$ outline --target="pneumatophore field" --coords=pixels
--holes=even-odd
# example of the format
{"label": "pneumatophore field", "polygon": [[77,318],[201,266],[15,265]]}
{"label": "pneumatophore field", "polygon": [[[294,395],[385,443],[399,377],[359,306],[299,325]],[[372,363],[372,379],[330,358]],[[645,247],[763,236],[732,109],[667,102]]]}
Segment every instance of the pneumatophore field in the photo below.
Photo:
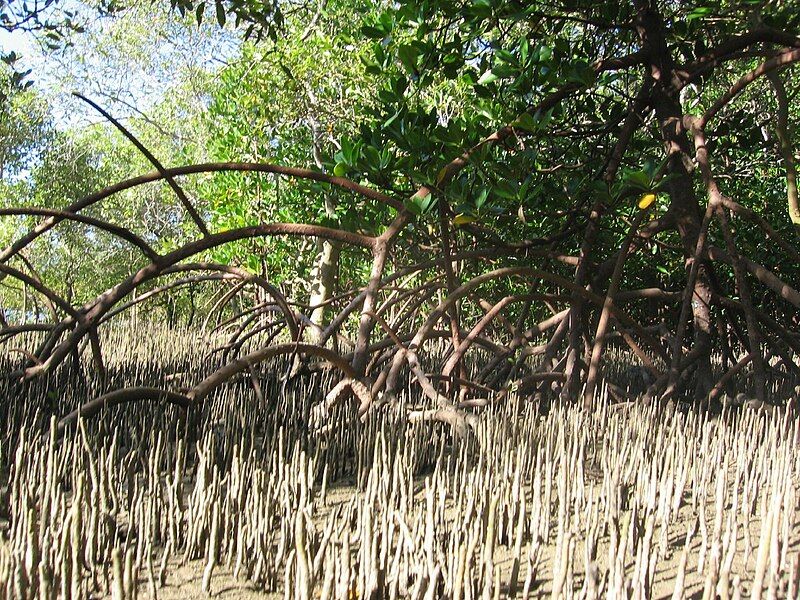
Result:
{"label": "pneumatophore field", "polygon": [[[401,394],[396,404],[376,407],[361,419],[350,401],[323,412],[316,408],[337,381],[325,371],[293,377],[292,356],[257,366],[198,405],[185,408],[165,402],[142,401],[110,406],[86,420],[62,418],[107,389],[135,386],[188,387],[219,366],[196,337],[167,330],[147,337],[117,326],[106,331],[107,380],[97,381],[88,360],[24,385],[4,379],[0,407],[0,598],[258,598],[504,598],[796,598],[800,596],[800,529],[797,516],[800,463],[797,422],[789,410],[730,406],[719,415],[604,400],[593,413],[556,403],[548,408],[514,395],[475,412],[466,435],[455,435],[446,423],[408,421],[408,407],[428,408],[417,392]],[[7,369],[20,358],[5,347]]]}

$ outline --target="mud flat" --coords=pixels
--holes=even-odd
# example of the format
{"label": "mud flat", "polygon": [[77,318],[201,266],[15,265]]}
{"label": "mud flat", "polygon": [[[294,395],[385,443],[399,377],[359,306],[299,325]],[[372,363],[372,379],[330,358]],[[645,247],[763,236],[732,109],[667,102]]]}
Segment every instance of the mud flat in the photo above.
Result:
{"label": "mud flat", "polygon": [[[49,383],[6,389],[5,421],[0,439],[0,598],[33,598],[297,598],[681,598],[798,598],[800,569],[797,487],[800,475],[796,422],[782,410],[741,410],[716,416],[605,402],[593,413],[555,404],[546,414],[524,398],[512,398],[477,414],[466,436],[456,437],[445,423],[408,423],[406,407],[422,400],[404,395],[398,407],[385,407],[360,420],[349,402],[334,408],[321,428],[310,416],[317,401],[336,382],[323,372],[288,386],[280,377],[287,365],[275,362],[259,373],[259,393],[243,379],[188,412],[170,404],[147,401],[109,408],[92,418],[60,429],[56,417],[97,392],[101,383],[53,378]],[[139,385],[188,370],[202,352],[173,340],[158,349],[137,341],[112,362],[116,384]]]}

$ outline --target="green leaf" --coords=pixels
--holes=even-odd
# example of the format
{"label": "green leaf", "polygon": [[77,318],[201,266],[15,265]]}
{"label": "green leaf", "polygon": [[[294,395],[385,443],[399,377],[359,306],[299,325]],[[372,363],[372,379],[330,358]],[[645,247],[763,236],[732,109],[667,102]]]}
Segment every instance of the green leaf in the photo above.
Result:
{"label": "green leaf", "polygon": [[479,79],[477,83],[480,85],[487,85],[497,80],[498,76],[491,71],[486,71]]}
{"label": "green leaf", "polygon": [[630,171],[624,174],[623,180],[626,184],[632,187],[647,191],[651,188],[651,177],[643,170],[639,171]]}
{"label": "green leaf", "polygon": [[482,188],[477,197],[475,198],[474,203],[476,210],[480,210],[485,203],[488,198],[489,194],[489,188]]}
{"label": "green leaf", "polygon": [[511,126],[514,127],[519,128],[532,133],[538,130],[538,125],[536,121],[529,112],[525,112],[520,115],[516,120],[511,123]]}
{"label": "green leaf", "polygon": [[384,30],[376,27],[366,25],[361,28],[361,33],[368,38],[376,39],[380,39],[385,38],[386,34]]}
{"label": "green leaf", "polygon": [[419,191],[410,198],[404,201],[404,205],[409,211],[418,216],[426,214],[434,204],[435,200],[433,195],[426,191]]}
{"label": "green leaf", "polygon": [[527,60],[529,49],[529,43],[527,38],[523,37],[520,41],[519,48],[520,62],[524,64]]}
{"label": "green leaf", "polygon": [[216,10],[216,16],[218,23],[220,27],[224,27],[226,20],[226,13],[225,8],[221,0],[216,0],[215,8]]}
{"label": "green leaf", "polygon": [[404,44],[398,50],[398,56],[401,63],[408,72],[415,74],[416,72],[418,52],[414,46],[409,44]]}
{"label": "green leaf", "polygon": [[712,7],[706,6],[702,6],[695,8],[686,15],[686,20],[690,22],[697,19],[701,19],[705,17],[710,16],[713,12]]}

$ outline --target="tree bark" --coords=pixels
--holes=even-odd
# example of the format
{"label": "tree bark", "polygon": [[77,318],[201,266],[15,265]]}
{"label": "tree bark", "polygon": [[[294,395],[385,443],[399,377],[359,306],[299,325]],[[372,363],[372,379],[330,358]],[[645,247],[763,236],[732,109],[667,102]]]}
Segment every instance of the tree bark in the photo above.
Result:
{"label": "tree bark", "polygon": [[797,171],[792,147],[788,121],[789,113],[789,105],[786,91],[778,72],[771,72],[767,75],[775,90],[778,108],[776,126],[779,144],[779,151],[785,163],[787,187],[787,200],[789,216],[797,235],[800,236],[800,202],[798,198]]}
{"label": "tree bark", "polygon": [[[638,13],[636,27],[646,54],[651,77],[654,81],[651,98],[662,138],[669,156],[667,173],[672,176],[668,184],[671,202],[669,211],[673,214],[687,261],[687,273],[690,269],[701,232],[702,214],[693,187],[690,142],[683,124],[683,112],[676,89],[680,88],[680,79],[676,71],[676,66],[667,46],[664,34],[663,21],[656,9],[655,4],[646,0],[636,0],[636,7]],[[710,313],[711,291],[707,266],[701,262],[693,285],[691,303],[694,331],[693,346],[698,355],[695,388],[695,400],[705,399],[713,384],[711,369],[712,325]],[[683,340],[677,340],[676,345],[679,351]]]}

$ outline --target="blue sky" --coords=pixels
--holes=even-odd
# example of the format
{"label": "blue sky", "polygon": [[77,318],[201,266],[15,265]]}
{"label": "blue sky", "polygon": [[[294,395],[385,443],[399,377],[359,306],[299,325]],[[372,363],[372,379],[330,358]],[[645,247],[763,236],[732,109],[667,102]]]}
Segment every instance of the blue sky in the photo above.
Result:
{"label": "blue sky", "polygon": [[[21,57],[17,64],[17,69],[31,69],[30,79],[36,89],[48,99],[57,125],[61,127],[82,126],[102,120],[93,110],[70,95],[75,90],[92,98],[118,118],[124,119],[133,115],[144,116],[190,70],[213,71],[238,52],[240,40],[237,32],[220,30],[216,25],[205,25],[201,28],[176,16],[169,17],[163,12],[153,15],[153,30],[144,34],[126,31],[123,17],[101,17],[95,12],[84,9],[79,17],[87,30],[82,34],[74,34],[72,48],[48,54],[32,33],[0,31],[0,48],[5,54],[12,51]],[[144,0],[138,9],[154,11],[156,5]],[[145,47],[140,54],[135,46],[136,34]],[[206,23],[213,23],[213,19],[206,19]]]}

